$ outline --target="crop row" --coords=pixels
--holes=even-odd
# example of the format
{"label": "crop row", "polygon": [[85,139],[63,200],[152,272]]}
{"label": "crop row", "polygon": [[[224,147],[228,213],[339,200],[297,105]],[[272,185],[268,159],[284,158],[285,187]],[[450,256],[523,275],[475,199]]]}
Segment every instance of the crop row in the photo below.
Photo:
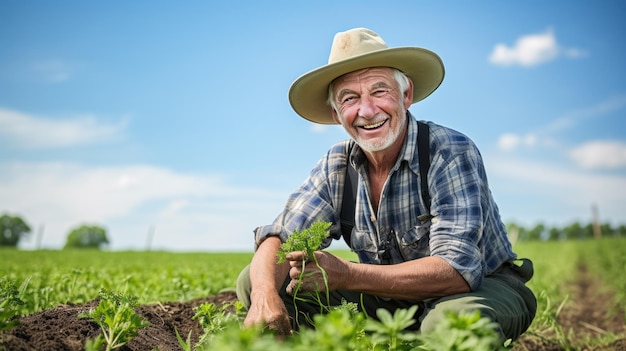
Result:
{"label": "crop row", "polygon": [[[14,281],[19,287],[21,299],[25,302],[20,306],[19,315],[26,315],[68,302],[83,303],[94,299],[103,289],[123,292],[129,296],[136,296],[140,304],[168,301],[186,301],[213,295],[221,290],[234,288],[237,274],[251,259],[252,253],[182,253],[160,252],[106,252],[86,250],[36,251],[0,250],[3,259],[0,265],[0,278]],[[568,331],[562,329],[556,319],[569,294],[568,284],[577,279],[581,264],[617,293],[614,305],[618,311],[626,312],[626,279],[623,275],[626,265],[626,240],[608,238],[600,240],[539,242],[517,242],[514,250],[522,257],[531,258],[535,265],[535,276],[529,284],[538,297],[538,313],[529,333],[541,337],[551,337],[564,348],[569,348]],[[353,318],[343,312],[337,312],[330,318],[336,318],[335,322],[325,320],[315,336],[308,336],[313,339],[321,338],[325,325],[336,332],[336,328],[347,323],[345,318]],[[243,333],[237,328],[213,339],[216,344],[234,336],[228,333]],[[389,319],[389,323],[401,323],[401,316],[399,320]],[[382,324],[369,328],[387,328]],[[344,257],[350,257],[351,253],[341,252]],[[465,316],[462,320],[471,320],[472,316]],[[480,324],[478,320],[473,320],[474,326]],[[265,340],[258,339],[259,346]]]}
{"label": "crop row", "polygon": [[0,252],[3,258],[0,268],[0,277],[6,277],[20,286],[24,303],[19,313],[25,315],[69,302],[78,304],[87,302],[97,297],[101,289],[118,291],[137,297],[140,304],[154,303],[160,301],[183,301],[210,296],[221,290],[234,287],[238,273],[250,261],[251,253],[181,253],[159,252],[104,252],[95,250],[21,251],[3,248]]}

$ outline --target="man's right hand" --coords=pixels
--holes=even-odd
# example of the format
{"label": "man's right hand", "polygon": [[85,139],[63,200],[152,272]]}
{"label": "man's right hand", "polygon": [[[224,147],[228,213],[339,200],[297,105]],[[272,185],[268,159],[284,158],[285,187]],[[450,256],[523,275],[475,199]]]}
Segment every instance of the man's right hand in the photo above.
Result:
{"label": "man's right hand", "polygon": [[287,276],[289,269],[289,263],[277,264],[277,253],[281,244],[280,238],[273,236],[265,239],[259,246],[253,258],[250,268],[251,289],[250,300],[251,304],[246,318],[244,321],[244,326],[265,326],[276,331],[282,335],[291,335],[292,331],[289,315],[287,310],[278,292]]}
{"label": "man's right hand", "polygon": [[244,322],[244,326],[248,327],[262,325],[267,326],[269,329],[274,330],[280,335],[291,335],[292,331],[291,324],[287,310],[280,296],[276,293],[263,293],[253,291],[251,295],[251,304]]}

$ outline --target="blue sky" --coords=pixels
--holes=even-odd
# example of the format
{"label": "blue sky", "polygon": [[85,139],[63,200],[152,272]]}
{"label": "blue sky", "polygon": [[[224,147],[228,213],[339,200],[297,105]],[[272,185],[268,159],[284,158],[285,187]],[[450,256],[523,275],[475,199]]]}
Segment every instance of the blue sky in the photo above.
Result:
{"label": "blue sky", "polygon": [[626,44],[626,1],[512,1],[262,2],[71,1],[0,1],[0,212],[23,217],[33,228],[32,236],[19,245],[24,248],[60,248],[71,229],[82,224],[97,224],[107,228],[112,249],[144,249],[152,232],[152,249],[214,251],[248,251],[253,249],[252,229],[271,222],[280,211],[289,193],[299,186],[330,145],[348,137],[339,126],[319,127],[298,117],[289,106],[286,93],[294,78],[326,62],[334,33],[356,27],[367,27],[379,33],[390,46],[421,46],[439,53],[447,69],[443,85],[431,97],[410,107],[415,116],[454,128],[470,136],[478,144],[485,160],[491,188],[504,220],[525,224],[565,225],[575,221],[590,222],[594,203],[603,222],[626,224]]}

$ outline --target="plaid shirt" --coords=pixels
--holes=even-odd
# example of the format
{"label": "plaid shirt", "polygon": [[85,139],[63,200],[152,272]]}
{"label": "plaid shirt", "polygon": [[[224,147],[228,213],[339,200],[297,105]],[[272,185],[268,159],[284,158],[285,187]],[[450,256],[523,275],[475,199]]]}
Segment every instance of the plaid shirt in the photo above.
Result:
{"label": "plaid shirt", "polygon": [[255,238],[257,246],[269,235],[278,236],[284,241],[291,232],[309,227],[315,221],[332,222],[331,237],[322,245],[327,248],[333,239],[341,239],[340,216],[348,152],[352,144],[349,160],[359,172],[358,189],[355,211],[355,225],[351,237],[351,247],[362,263],[381,264],[392,264],[428,256],[436,256],[445,260],[463,276],[473,291],[479,287],[484,276],[493,272],[502,264],[515,258],[496,204],[489,189],[482,158],[475,144],[466,136],[454,130],[429,122],[430,132],[430,152],[431,164],[428,174],[428,184],[431,197],[431,219],[424,219],[426,208],[420,195],[420,181],[417,148],[417,122],[409,113],[408,134],[400,154],[382,190],[378,213],[374,213],[370,203],[371,198],[367,174],[367,160],[363,152],[351,139],[335,144],[317,164],[303,184],[289,198],[284,210],[271,225],[255,228]]}

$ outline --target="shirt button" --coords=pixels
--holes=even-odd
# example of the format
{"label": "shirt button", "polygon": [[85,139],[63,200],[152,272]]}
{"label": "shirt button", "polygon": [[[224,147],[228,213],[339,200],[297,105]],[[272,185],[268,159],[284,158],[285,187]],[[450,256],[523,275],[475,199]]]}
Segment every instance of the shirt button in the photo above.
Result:
{"label": "shirt button", "polygon": [[370,218],[371,222],[375,222],[376,221],[376,217],[373,215],[372,214]]}

